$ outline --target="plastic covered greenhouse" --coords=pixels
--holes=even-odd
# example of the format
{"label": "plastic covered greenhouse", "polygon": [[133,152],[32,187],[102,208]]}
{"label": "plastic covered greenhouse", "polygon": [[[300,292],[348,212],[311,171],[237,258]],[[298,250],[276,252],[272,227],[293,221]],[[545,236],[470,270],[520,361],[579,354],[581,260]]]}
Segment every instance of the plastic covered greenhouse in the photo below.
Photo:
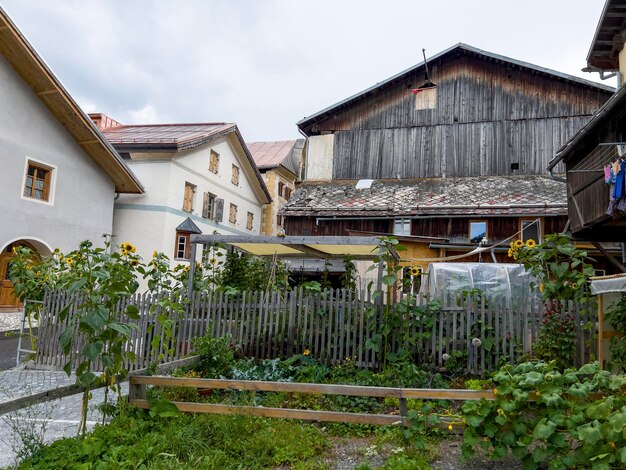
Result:
{"label": "plastic covered greenhouse", "polygon": [[483,292],[490,301],[507,307],[512,310],[526,310],[541,300],[541,295],[537,288],[531,288],[532,277],[522,265],[509,263],[458,263],[436,262],[429,265],[425,278],[421,286],[420,292],[429,295],[431,299],[440,300],[444,306],[450,306],[462,296],[479,291]]}

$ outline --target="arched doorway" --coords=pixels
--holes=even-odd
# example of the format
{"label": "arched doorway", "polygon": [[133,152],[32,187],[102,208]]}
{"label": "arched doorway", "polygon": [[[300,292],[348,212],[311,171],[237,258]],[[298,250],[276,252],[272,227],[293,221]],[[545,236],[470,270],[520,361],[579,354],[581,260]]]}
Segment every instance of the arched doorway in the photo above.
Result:
{"label": "arched doorway", "polygon": [[38,240],[26,239],[19,239],[11,242],[5,245],[0,253],[0,308],[5,309],[20,308],[21,304],[15,295],[12,283],[9,278],[11,262],[14,256],[14,248],[23,247],[27,247],[40,256],[49,256],[51,252],[50,248],[44,243]]}

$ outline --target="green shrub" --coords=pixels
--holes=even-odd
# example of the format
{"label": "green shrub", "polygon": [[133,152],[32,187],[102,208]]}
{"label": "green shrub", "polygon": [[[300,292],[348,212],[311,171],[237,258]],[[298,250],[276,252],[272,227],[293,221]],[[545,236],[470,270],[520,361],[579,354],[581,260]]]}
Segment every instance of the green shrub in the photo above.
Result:
{"label": "green shrub", "polygon": [[612,375],[607,371],[602,371],[597,363],[585,365],[579,369],[567,369],[561,373],[555,363],[529,362],[514,366],[503,367],[492,379],[497,400],[466,402],[463,406],[466,428],[464,433],[463,454],[465,458],[473,456],[477,446],[484,447],[492,458],[502,458],[510,451],[523,461],[525,468],[536,468],[541,462],[550,462],[550,468],[608,468],[615,466],[622,468],[626,462],[626,399],[622,389],[626,383],[626,375]]}
{"label": "green shrub", "polygon": [[193,350],[200,358],[194,369],[202,373],[204,377],[209,378],[230,377],[231,368],[234,363],[234,350],[231,344],[231,336],[226,336],[219,338],[214,338],[207,332],[204,336],[193,339]]}

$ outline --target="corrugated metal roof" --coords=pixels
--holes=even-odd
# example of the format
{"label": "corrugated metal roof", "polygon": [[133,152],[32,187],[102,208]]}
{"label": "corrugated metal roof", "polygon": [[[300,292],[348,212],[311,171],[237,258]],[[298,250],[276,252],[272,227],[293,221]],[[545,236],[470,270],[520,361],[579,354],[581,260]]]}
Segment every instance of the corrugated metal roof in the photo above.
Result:
{"label": "corrugated metal roof", "polygon": [[288,157],[289,157],[297,140],[289,140],[285,141],[263,142],[252,142],[246,144],[248,147],[258,168],[263,169],[273,168],[280,165]]}
{"label": "corrugated metal roof", "polygon": [[[456,51],[460,51],[477,55],[488,59],[502,62],[528,69],[585,86],[608,91],[614,91],[613,87],[608,86],[543,67],[490,52],[463,43],[459,43],[426,59],[430,63]],[[337,109],[347,106],[381,88],[389,86],[407,75],[412,74],[425,67],[423,62],[422,62],[396,74],[364,90],[319,111],[297,122],[297,126],[305,131],[305,127],[314,122],[320,120]]]}
{"label": "corrugated metal roof", "polygon": [[305,139],[297,139],[295,140],[268,142],[254,142],[246,144],[252,155],[258,168],[262,170],[267,170],[281,166],[288,170],[297,176],[300,169],[300,162],[305,144]]}
{"label": "corrugated metal roof", "polygon": [[283,212],[288,216],[387,216],[391,217],[429,215],[503,215],[524,214],[563,215],[567,213],[566,185],[544,176],[517,176],[497,176],[450,178],[430,178],[407,180],[375,180],[370,189],[356,189],[357,181],[311,182],[300,185],[285,207]]}

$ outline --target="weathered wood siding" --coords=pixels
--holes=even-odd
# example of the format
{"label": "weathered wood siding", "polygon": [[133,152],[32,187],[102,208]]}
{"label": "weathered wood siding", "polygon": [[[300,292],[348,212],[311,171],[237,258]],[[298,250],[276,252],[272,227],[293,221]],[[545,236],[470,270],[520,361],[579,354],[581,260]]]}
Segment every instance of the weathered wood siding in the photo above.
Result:
{"label": "weathered wood siding", "polygon": [[[373,96],[351,105],[314,124],[308,129],[312,134],[335,133],[333,168],[333,178],[340,179],[500,175],[519,174],[544,174],[548,162],[562,145],[571,137],[610,96],[610,92],[500,63],[466,55],[460,55],[432,65],[432,79],[438,85],[435,109],[415,110],[415,96],[409,91],[423,82],[422,73],[380,90]],[[511,170],[511,163],[519,163],[519,170]]]}
{"label": "weathered wood siding", "polygon": [[[411,235],[417,236],[441,238],[467,242],[469,234],[469,221],[487,220],[488,237],[491,242],[508,238],[520,229],[520,218],[514,217],[463,217],[451,218],[445,217],[412,220]],[[316,224],[316,217],[293,217],[287,216],[285,220],[285,232],[290,235],[335,235],[342,236],[347,235],[348,230],[390,233],[393,229],[393,219],[375,219],[353,220],[338,219],[334,220],[321,220]],[[542,217],[543,230],[545,234],[563,231],[567,220],[566,216]],[[525,216],[521,219],[534,218]]]}

